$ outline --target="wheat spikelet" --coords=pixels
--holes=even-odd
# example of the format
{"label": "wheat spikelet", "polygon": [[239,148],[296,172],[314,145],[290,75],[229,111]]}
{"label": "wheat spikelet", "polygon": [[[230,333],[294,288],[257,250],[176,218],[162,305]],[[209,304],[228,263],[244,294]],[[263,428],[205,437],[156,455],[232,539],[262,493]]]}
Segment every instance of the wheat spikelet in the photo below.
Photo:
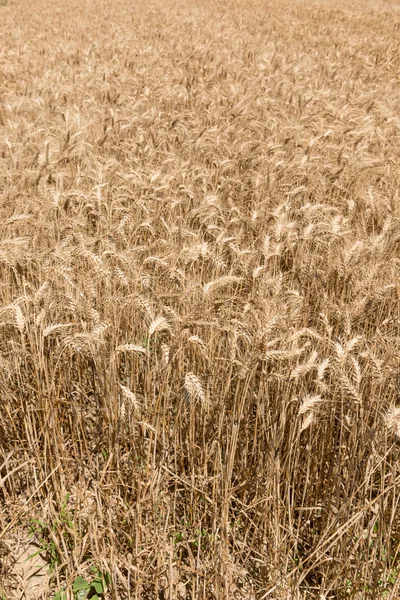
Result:
{"label": "wheat spikelet", "polygon": [[400,279],[399,277],[396,281],[395,287],[396,291],[396,296],[399,303],[400,303]]}
{"label": "wheat spikelet", "polygon": [[339,363],[345,362],[344,361],[346,357],[346,351],[345,349],[339,341],[338,341],[333,342],[333,343],[336,354],[336,357]]}
{"label": "wheat spikelet", "polygon": [[206,344],[203,339],[196,335],[193,335],[188,338],[188,342],[198,345],[201,349],[203,351],[206,353],[207,353],[207,348]]}
{"label": "wheat spikelet", "polygon": [[124,398],[130,402],[134,409],[135,413],[139,413],[141,408],[137,397],[135,393],[133,392],[127,387],[119,383],[120,388],[123,394]]}
{"label": "wheat spikelet", "polygon": [[352,355],[351,360],[351,361],[353,365],[354,372],[353,377],[353,379],[357,388],[358,389],[359,389],[362,379],[362,374],[361,367],[358,360],[354,357]]}
{"label": "wheat spikelet", "polygon": [[315,412],[317,407],[323,402],[323,398],[319,395],[307,395],[303,400],[298,411],[298,415],[301,416],[305,415],[303,418],[301,427],[299,432],[302,432],[308,428],[315,420]]}
{"label": "wheat spikelet", "polygon": [[238,338],[238,333],[236,329],[235,329],[232,334],[232,339],[229,352],[229,358],[230,362],[234,362],[236,358],[236,354]]}
{"label": "wheat spikelet", "polygon": [[46,311],[43,309],[41,309],[35,318],[35,325],[39,328],[45,319],[46,315]]}
{"label": "wheat spikelet", "polygon": [[262,249],[264,255],[269,255],[271,243],[271,240],[270,235],[266,235],[263,242]]}
{"label": "wheat spikelet", "polygon": [[73,351],[83,355],[87,354],[88,355],[94,357],[104,343],[102,334],[104,329],[98,330],[96,329],[90,332],[83,332],[77,333],[72,336],[65,337],[63,340],[63,348],[71,348]]}
{"label": "wheat spikelet", "polygon": [[187,247],[183,251],[183,259],[186,264],[194,263],[200,259],[198,258],[206,258],[208,254],[208,246],[207,242],[199,242]]}
{"label": "wheat spikelet", "polygon": [[71,323],[56,323],[46,327],[43,331],[43,337],[45,338],[56,332],[72,327],[74,325]]}
{"label": "wheat spikelet", "polygon": [[162,345],[161,343],[161,349],[162,363],[164,367],[168,366],[170,358],[170,346],[167,344],[163,343]]}
{"label": "wheat spikelet", "polygon": [[149,328],[148,332],[150,337],[156,333],[158,332],[165,331],[171,332],[171,327],[166,318],[160,315],[151,322]]}
{"label": "wheat spikelet", "polygon": [[290,337],[290,341],[292,342],[296,341],[302,337],[304,336],[309,337],[316,340],[321,340],[322,336],[317,332],[310,328],[302,328],[297,331]]}
{"label": "wheat spikelet", "polygon": [[[136,305],[139,307],[146,316],[146,318],[150,320],[151,322],[154,318],[154,313],[153,308],[149,300],[141,295],[137,295],[134,300]],[[149,274],[149,285],[151,288],[152,278]]]}
{"label": "wheat spikelet", "polygon": [[350,353],[362,340],[362,337],[360,336],[356,336],[347,342],[345,346],[345,350],[346,354]]}
{"label": "wheat spikelet", "polygon": [[237,284],[243,281],[242,277],[227,275],[209,282],[203,286],[203,292],[204,296],[208,296],[213,291],[227,285],[237,283]]}
{"label": "wheat spikelet", "polygon": [[304,348],[300,348],[295,350],[290,351],[284,350],[268,350],[264,356],[264,360],[269,361],[269,360],[282,361],[289,360],[296,357],[300,356],[305,350]]}
{"label": "wheat spikelet", "polygon": [[19,305],[15,305],[15,321],[17,329],[22,333],[24,331],[25,327],[25,318],[22,311],[21,307]]}
{"label": "wheat spikelet", "polygon": [[151,264],[157,264],[155,265],[161,266],[168,267],[168,261],[157,256],[150,256],[145,259],[142,264],[144,265]]}
{"label": "wheat spikelet", "polygon": [[181,317],[180,316],[176,310],[169,306],[163,306],[163,312],[165,312],[168,317],[169,321],[167,322],[175,324],[176,325],[182,321]]}
{"label": "wheat spikelet", "polygon": [[400,438],[400,408],[395,406],[390,406],[387,410],[384,417],[386,426],[392,434],[394,434],[398,438]]}
{"label": "wheat spikelet", "polygon": [[[9,361],[0,355],[0,370],[3,372],[2,375],[3,378],[9,378],[12,374],[13,370]],[[0,328],[2,324],[3,323],[0,323]]]}
{"label": "wheat spikelet", "polygon": [[308,412],[304,418],[301,425],[300,432],[302,432],[306,430],[314,421],[315,420],[315,416],[313,412],[311,411],[312,412]]}
{"label": "wheat spikelet", "polygon": [[[153,278],[151,274],[146,274],[141,276],[141,283],[144,290],[149,290],[152,288],[153,284]],[[150,317],[150,312],[149,315]]]}
{"label": "wheat spikelet", "polygon": [[330,363],[330,359],[329,358],[325,358],[318,366],[317,369],[317,378],[319,382],[323,382],[323,378],[326,370],[328,367]]}
{"label": "wheat spikelet", "polygon": [[253,268],[252,277],[253,279],[257,279],[261,274],[261,273],[267,269],[267,266],[265,265],[259,265],[259,266],[254,269]]}
{"label": "wheat spikelet", "polygon": [[340,380],[344,389],[347,393],[349,397],[353,399],[356,403],[361,403],[362,398],[357,385],[357,387],[356,387],[347,375],[346,373],[341,373],[340,376]]}
{"label": "wheat spikelet", "polygon": [[205,408],[207,405],[206,395],[202,384],[199,378],[191,372],[185,374],[184,387],[189,401],[200,401]]}
{"label": "wheat spikelet", "polygon": [[128,343],[119,346],[116,348],[116,352],[125,352],[132,353],[145,354],[147,353],[147,349],[142,346],[133,344],[132,343]]}
{"label": "wheat spikelet", "polygon": [[293,379],[297,379],[302,375],[304,375],[309,372],[315,368],[316,368],[316,361],[318,357],[318,353],[315,351],[313,351],[306,363],[295,368],[291,373],[290,377]]}
{"label": "wheat spikelet", "polygon": [[114,268],[115,272],[120,282],[124,287],[128,288],[129,286],[129,280],[125,273],[121,268],[117,267]]}
{"label": "wheat spikelet", "polygon": [[10,225],[17,222],[25,221],[31,219],[32,219],[33,215],[31,214],[26,214],[22,213],[20,214],[16,214],[11,217],[8,219],[7,220],[5,224],[8,225]]}
{"label": "wheat spikelet", "polygon": [[35,304],[37,304],[44,298],[45,292],[49,289],[50,285],[48,281],[46,281],[35,291],[33,300]]}
{"label": "wheat spikelet", "polygon": [[312,395],[314,396],[307,395],[303,400],[301,404],[299,409],[298,414],[301,415],[305,414],[306,412],[313,411],[316,406],[323,402],[323,398],[319,395]]}

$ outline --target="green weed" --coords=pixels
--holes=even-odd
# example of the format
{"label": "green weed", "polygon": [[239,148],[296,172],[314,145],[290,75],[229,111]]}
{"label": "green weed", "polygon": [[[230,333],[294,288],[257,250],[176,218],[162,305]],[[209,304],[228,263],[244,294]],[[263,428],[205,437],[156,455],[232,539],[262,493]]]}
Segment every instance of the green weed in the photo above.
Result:
{"label": "green weed", "polygon": [[[72,590],[75,600],[84,600],[87,598],[93,600],[101,600],[111,584],[111,577],[109,573],[101,573],[96,567],[92,567],[92,570],[94,577],[89,581],[81,576],[76,577],[72,586]],[[60,589],[55,595],[54,600],[66,600],[66,593],[64,589]]]}

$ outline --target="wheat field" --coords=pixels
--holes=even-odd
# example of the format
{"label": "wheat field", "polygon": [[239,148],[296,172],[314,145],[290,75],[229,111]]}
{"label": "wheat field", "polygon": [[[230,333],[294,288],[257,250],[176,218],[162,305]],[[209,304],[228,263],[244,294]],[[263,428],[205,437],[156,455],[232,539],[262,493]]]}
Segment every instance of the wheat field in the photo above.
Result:
{"label": "wheat field", "polygon": [[[1,0],[0,11],[0,595],[3,600],[52,600],[60,589],[68,600],[79,599],[72,582],[96,569],[111,576],[104,599],[153,600],[399,599],[400,595],[400,387],[400,166],[400,7],[396,1],[292,0],[146,0],[142,2],[91,0]],[[40,576],[16,558],[22,546],[42,560]]]}

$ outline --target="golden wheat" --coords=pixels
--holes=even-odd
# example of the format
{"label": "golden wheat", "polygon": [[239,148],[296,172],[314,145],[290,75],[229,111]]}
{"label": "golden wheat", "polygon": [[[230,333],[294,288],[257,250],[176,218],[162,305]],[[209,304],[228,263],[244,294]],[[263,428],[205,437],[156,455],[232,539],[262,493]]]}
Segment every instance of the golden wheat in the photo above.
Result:
{"label": "golden wheat", "polygon": [[399,63],[400,10],[394,0],[377,1],[224,0],[127,2],[3,0],[0,4],[0,538],[0,588],[8,598],[35,597],[21,588],[17,552],[39,520],[43,563],[52,566],[42,598],[52,598],[62,586],[73,600],[71,584],[78,574],[89,578],[92,566],[112,574],[110,597],[144,599],[334,599],[395,598],[400,582],[399,360],[400,344]]}

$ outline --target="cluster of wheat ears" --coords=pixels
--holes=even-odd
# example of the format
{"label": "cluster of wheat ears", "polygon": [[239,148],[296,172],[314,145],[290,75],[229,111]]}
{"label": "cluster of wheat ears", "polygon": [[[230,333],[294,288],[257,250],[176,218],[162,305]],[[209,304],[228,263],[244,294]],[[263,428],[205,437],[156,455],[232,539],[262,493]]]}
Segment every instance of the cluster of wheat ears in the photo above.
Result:
{"label": "cluster of wheat ears", "polygon": [[62,585],[71,599],[70,582],[94,564],[112,574],[111,598],[172,599],[398,598],[400,553],[399,376],[400,152],[400,13],[395,2],[275,1],[149,0],[145,2],[87,0],[45,1],[9,0],[0,6],[0,544],[0,581],[11,586],[11,538],[28,529],[32,518],[39,519],[53,552],[46,598]]}

